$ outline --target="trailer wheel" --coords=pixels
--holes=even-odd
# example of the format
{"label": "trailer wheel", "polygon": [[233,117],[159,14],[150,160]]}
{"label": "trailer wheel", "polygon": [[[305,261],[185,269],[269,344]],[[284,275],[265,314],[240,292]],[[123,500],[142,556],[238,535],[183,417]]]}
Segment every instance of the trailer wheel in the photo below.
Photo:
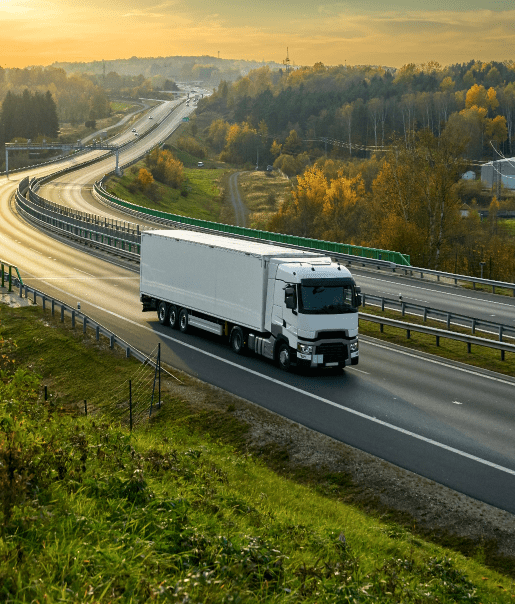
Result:
{"label": "trailer wheel", "polygon": [[230,335],[230,345],[232,349],[236,354],[241,355],[244,353],[244,346],[245,344],[244,339],[244,335],[243,331],[240,327],[236,326],[232,328]]}
{"label": "trailer wheel", "polygon": [[183,308],[180,312],[179,317],[179,329],[182,333],[186,333],[188,330],[188,313],[187,309]]}
{"label": "trailer wheel", "polygon": [[291,353],[289,345],[285,342],[280,342],[278,346],[277,353],[277,361],[278,365],[282,370],[286,371],[290,371],[291,365]]}
{"label": "trailer wheel", "polygon": [[172,304],[169,309],[168,316],[168,322],[169,326],[173,329],[177,329],[179,325],[179,315],[178,310],[176,306]]}
{"label": "trailer wheel", "polygon": [[167,309],[167,304],[164,302],[160,302],[158,306],[157,314],[159,322],[164,325],[165,324],[166,324],[168,314]]}

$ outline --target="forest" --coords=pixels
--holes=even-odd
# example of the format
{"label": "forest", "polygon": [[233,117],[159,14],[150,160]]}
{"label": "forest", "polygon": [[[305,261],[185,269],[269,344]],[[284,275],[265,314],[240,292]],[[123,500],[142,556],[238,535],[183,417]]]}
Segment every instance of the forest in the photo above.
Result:
{"label": "forest", "polygon": [[[27,89],[33,95],[39,95],[46,96],[49,92],[54,101],[59,122],[68,122],[76,125],[89,119],[98,119],[108,116],[110,112],[110,102],[107,94],[100,86],[96,85],[89,79],[80,75],[72,75],[68,76],[64,70],[51,67],[34,67],[22,69],[6,69],[0,68],[0,102],[3,103],[7,95],[22,96]],[[12,129],[12,125],[3,123],[0,131],[18,136],[24,136],[21,132]],[[9,136],[0,142],[9,142],[13,137]]]}
{"label": "forest", "polygon": [[[481,162],[512,155],[515,96],[515,63],[470,63],[443,67],[434,62],[421,65],[409,64],[396,71],[377,67],[327,67],[321,64],[286,72],[273,72],[264,66],[232,84],[223,81],[214,95],[199,102],[196,124],[207,145],[218,158],[249,169],[269,163],[291,178],[292,194],[267,224],[269,230],[398,251],[410,255],[413,265],[468,274],[479,274],[480,262],[485,262],[485,277],[508,281],[515,280],[515,241],[497,214],[498,209],[515,209],[515,198],[503,190],[503,200],[484,192],[479,180],[466,183],[460,177],[469,169],[479,175]],[[491,216],[482,222],[477,208],[486,203]]]}

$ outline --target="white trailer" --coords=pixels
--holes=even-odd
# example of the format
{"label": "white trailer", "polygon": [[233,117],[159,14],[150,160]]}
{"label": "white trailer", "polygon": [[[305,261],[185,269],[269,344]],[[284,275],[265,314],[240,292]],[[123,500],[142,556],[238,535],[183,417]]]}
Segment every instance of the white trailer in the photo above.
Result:
{"label": "white trailer", "polygon": [[140,296],[144,311],[156,310],[160,322],[185,332],[191,326],[227,337],[233,350],[240,355],[248,349],[276,361],[285,371],[292,365],[343,367],[348,363],[357,364],[359,358],[358,341],[358,308],[362,298],[349,271],[320,253],[301,251],[276,245],[184,230],[154,230],[143,232],[141,237]]}

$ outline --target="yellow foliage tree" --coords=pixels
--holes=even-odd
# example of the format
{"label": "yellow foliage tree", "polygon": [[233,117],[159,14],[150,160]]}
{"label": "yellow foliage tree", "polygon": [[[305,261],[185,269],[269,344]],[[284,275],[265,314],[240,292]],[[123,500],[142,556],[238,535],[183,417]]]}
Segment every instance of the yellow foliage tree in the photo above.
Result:
{"label": "yellow foliage tree", "polygon": [[146,190],[150,188],[154,181],[153,175],[150,171],[145,168],[140,168],[138,175],[138,183],[142,189]]}
{"label": "yellow foliage tree", "polygon": [[341,170],[336,179],[331,180],[324,197],[322,212],[323,226],[322,238],[327,240],[340,242],[355,243],[359,234],[353,229],[354,223],[353,219],[356,207],[359,201],[364,197],[365,189],[364,183],[361,175],[351,178],[346,178]]}

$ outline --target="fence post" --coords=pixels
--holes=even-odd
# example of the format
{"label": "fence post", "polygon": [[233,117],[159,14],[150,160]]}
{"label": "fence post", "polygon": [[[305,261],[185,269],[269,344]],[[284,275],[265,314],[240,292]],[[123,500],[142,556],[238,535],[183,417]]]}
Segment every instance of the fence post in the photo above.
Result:
{"label": "fence post", "polygon": [[76,327],[75,326],[75,312],[73,309],[71,312],[71,316],[72,328]]}
{"label": "fence post", "polygon": [[158,361],[159,365],[158,384],[158,391],[159,399],[158,397],[159,405],[158,403],[159,409],[161,406],[161,378],[160,353],[160,348],[161,344],[159,342],[158,344]]}
{"label": "fence post", "polygon": [[450,330],[451,316],[451,314],[449,313],[447,313],[447,330]]}
{"label": "fence post", "polygon": [[87,401],[85,398],[84,403],[85,416],[87,417],[88,414],[87,409]]}
{"label": "fence post", "polygon": [[423,321],[426,322],[427,320],[427,307],[424,307],[423,317]]}
{"label": "fence post", "polygon": [[96,340],[99,341],[100,335],[100,328],[98,324],[95,329],[96,335]]}
{"label": "fence post", "polygon": [[130,431],[132,432],[133,425],[132,410],[132,393],[131,380],[129,380],[129,410],[130,418],[129,416],[130,424]]}
{"label": "fence post", "polygon": [[503,325],[500,325],[499,328],[499,341],[502,342],[503,340]]}
{"label": "fence post", "polygon": [[383,296],[381,299],[381,311],[385,312],[384,311],[385,305],[385,300]]}
{"label": "fence post", "polygon": [[114,348],[115,338],[115,337],[112,333],[110,336],[110,348],[112,349]]}
{"label": "fence post", "polygon": [[410,329],[407,329],[406,331],[407,339],[410,339]]}
{"label": "fence post", "polygon": [[85,315],[83,318],[83,332],[85,335],[87,328],[87,318]]}
{"label": "fence post", "polygon": [[475,334],[476,322],[476,321],[473,317],[471,327],[471,334],[473,335]]}
{"label": "fence post", "polygon": [[65,311],[64,305],[61,305],[61,322],[64,322],[64,309]]}

